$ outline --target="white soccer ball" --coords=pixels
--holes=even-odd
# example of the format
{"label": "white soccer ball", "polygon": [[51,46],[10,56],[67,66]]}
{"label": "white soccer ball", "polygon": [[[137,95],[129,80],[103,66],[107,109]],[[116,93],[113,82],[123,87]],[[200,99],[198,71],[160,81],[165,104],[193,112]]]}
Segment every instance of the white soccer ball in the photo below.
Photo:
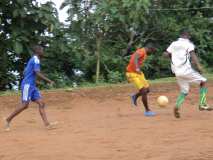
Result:
{"label": "white soccer ball", "polygon": [[160,96],[157,98],[157,102],[160,107],[166,107],[168,105],[169,101],[169,99],[165,96]]}

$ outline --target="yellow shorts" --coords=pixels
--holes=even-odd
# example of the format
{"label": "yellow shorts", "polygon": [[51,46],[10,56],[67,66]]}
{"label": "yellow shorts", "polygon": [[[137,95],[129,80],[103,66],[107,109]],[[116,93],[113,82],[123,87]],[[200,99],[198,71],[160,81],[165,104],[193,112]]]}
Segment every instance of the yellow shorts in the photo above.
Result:
{"label": "yellow shorts", "polygon": [[149,83],[146,79],[143,73],[140,74],[132,72],[126,72],[126,75],[128,82],[133,83],[137,88],[138,89],[147,88],[149,87]]}

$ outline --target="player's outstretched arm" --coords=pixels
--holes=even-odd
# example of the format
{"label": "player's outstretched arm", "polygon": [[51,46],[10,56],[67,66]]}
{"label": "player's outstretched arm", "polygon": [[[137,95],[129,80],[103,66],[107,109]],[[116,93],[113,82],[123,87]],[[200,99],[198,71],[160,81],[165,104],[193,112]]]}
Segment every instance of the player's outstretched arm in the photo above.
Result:
{"label": "player's outstretched arm", "polygon": [[54,83],[53,81],[49,79],[45,76],[39,71],[36,71],[36,73],[37,77],[47,82],[48,84],[49,82],[52,86]]}
{"label": "player's outstretched arm", "polygon": [[190,52],[192,63],[195,67],[195,69],[199,71],[200,73],[204,71],[203,70],[198,58],[195,52],[193,51]]}

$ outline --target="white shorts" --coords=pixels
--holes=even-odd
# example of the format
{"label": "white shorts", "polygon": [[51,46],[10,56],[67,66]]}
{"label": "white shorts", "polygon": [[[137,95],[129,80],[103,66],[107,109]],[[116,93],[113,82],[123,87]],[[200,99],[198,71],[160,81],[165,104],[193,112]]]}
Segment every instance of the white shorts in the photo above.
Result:
{"label": "white shorts", "polygon": [[199,84],[202,82],[206,82],[207,80],[206,78],[201,75],[201,74],[196,71],[192,70],[192,71],[184,75],[176,76],[177,82],[179,86],[182,93],[188,94],[190,87],[190,83],[194,83]]}

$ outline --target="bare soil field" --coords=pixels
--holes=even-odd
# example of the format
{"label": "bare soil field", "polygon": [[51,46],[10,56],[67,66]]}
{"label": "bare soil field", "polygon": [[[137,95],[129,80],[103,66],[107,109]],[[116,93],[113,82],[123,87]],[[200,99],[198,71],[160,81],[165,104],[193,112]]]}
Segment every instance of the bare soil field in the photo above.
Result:
{"label": "bare soil field", "polygon": [[[141,103],[136,107],[132,107],[130,101],[129,94],[136,91],[134,87],[130,85],[117,86],[113,87],[101,87],[90,89],[82,89],[71,91],[49,91],[41,92],[47,105],[47,113],[50,120],[59,122],[56,129],[52,130],[47,130],[44,128],[38,112],[37,106],[33,104],[12,122],[10,132],[5,132],[3,128],[3,122],[0,123],[0,160],[213,160],[213,111],[198,111],[199,89],[196,85],[191,88],[191,92],[187,98],[181,110],[181,119],[175,119],[173,115],[173,108],[177,96],[179,92],[176,83],[170,83],[166,84],[153,84],[151,87],[151,92],[149,96],[150,107],[157,112],[157,116],[153,117],[145,117],[143,114],[143,108]],[[20,102],[18,96],[0,96],[0,115],[1,119],[9,114]],[[156,100],[159,95],[165,95],[169,97],[170,102],[168,107],[164,108],[159,108],[156,103]],[[208,103],[213,105],[213,82],[208,84],[209,91],[208,96]]]}

